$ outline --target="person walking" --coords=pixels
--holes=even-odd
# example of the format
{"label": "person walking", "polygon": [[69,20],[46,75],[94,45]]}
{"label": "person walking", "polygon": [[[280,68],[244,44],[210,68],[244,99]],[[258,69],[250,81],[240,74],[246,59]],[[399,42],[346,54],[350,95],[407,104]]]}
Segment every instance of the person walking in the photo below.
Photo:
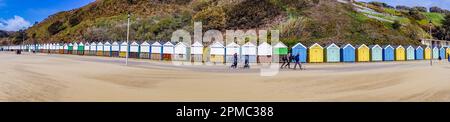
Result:
{"label": "person walking", "polygon": [[244,68],[250,69],[248,68],[250,68],[249,61],[249,55],[245,55]]}
{"label": "person walking", "polygon": [[283,69],[287,62],[287,56],[284,56],[283,54],[282,58],[282,62],[283,62],[280,68],[281,69]]}
{"label": "person walking", "polygon": [[233,63],[231,67],[236,69],[237,67],[237,59],[238,61],[237,53],[236,53],[234,54],[233,55]]}
{"label": "person walking", "polygon": [[296,70],[297,65],[299,65],[299,69],[302,70],[303,70],[300,59],[300,54],[296,54],[298,55],[295,55],[294,59],[295,61],[294,70]]}
{"label": "person walking", "polygon": [[291,69],[290,64],[293,58],[291,53],[288,53],[286,57],[287,59],[287,64],[284,66],[287,67],[289,69]]}

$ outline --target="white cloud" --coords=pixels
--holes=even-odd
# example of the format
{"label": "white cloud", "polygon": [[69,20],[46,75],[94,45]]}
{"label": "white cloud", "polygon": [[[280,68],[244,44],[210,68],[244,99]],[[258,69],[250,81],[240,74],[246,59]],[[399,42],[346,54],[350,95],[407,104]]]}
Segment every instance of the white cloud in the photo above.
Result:
{"label": "white cloud", "polygon": [[23,29],[25,29],[31,26],[30,22],[27,21],[23,18],[19,16],[14,16],[14,18],[11,18],[7,20],[0,18],[0,30],[13,31],[17,31]]}

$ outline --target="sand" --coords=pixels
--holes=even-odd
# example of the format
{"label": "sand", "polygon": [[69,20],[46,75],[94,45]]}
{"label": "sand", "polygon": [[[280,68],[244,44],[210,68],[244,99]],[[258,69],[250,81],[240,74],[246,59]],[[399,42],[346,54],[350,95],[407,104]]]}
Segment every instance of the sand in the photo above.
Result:
{"label": "sand", "polygon": [[259,70],[256,66],[249,70],[233,70],[224,65],[208,66],[203,65],[193,66],[175,66],[167,62],[131,59],[128,66],[124,66],[124,59],[118,58],[49,54],[37,54],[25,53],[21,55],[16,55],[10,52],[0,52],[0,101],[129,101],[328,101],[450,101],[450,63],[443,61],[435,61],[434,65],[430,66],[428,61],[359,63],[306,64],[306,71],[281,70],[278,75],[269,77],[260,75]]}

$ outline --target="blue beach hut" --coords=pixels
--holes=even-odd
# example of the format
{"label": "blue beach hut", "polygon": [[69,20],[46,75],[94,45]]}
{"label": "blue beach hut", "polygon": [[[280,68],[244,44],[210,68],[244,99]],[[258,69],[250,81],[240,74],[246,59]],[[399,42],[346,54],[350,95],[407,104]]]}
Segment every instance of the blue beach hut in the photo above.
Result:
{"label": "blue beach hut", "polygon": [[341,47],[341,61],[344,62],[355,62],[355,47],[354,47],[350,44],[348,44]]}
{"label": "blue beach hut", "polygon": [[395,56],[394,52],[394,48],[390,45],[385,45],[387,46],[383,46],[383,61],[394,61],[394,54]]}
{"label": "blue beach hut", "polygon": [[383,58],[382,54],[382,50],[383,50],[381,46],[377,45],[371,45],[370,47],[369,45],[370,51],[370,60],[373,61],[382,61],[382,56]]}
{"label": "blue beach hut", "polygon": [[327,45],[325,49],[326,50],[325,53],[326,57],[325,55],[326,62],[340,62],[340,47],[333,43],[334,44]]}
{"label": "blue beach hut", "polygon": [[415,50],[415,59],[418,60],[423,60],[424,58],[424,52],[422,51],[424,51],[422,47],[420,46],[418,46]]}
{"label": "blue beach hut", "polygon": [[292,47],[292,55],[295,56],[298,54],[301,56],[299,57],[301,62],[306,62],[307,56],[307,47],[300,43],[298,43]]}
{"label": "blue beach hut", "polygon": [[443,47],[442,46],[439,50],[439,56],[441,60],[444,60],[446,57],[446,49]]}

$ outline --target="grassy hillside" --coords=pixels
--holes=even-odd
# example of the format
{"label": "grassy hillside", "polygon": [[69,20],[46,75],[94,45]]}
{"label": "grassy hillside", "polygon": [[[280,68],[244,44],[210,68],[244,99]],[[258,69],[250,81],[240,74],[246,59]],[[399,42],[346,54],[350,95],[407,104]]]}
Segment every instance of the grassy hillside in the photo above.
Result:
{"label": "grassy hillside", "polygon": [[[357,12],[352,4],[339,3],[334,0],[167,0],[163,1],[159,0],[97,0],[97,1],[79,9],[58,13],[52,16],[27,30],[27,33],[30,38],[27,42],[66,42],[79,41],[124,40],[126,35],[126,16],[128,11],[132,12],[131,40],[169,40],[172,32],[177,29],[181,29],[192,30],[194,21],[199,21],[203,22],[204,30],[211,29],[217,29],[223,31],[227,29],[279,29],[281,32],[281,40],[291,46],[298,42],[301,42],[307,45],[314,43],[327,44],[332,43],[343,44],[347,43],[358,44],[401,44],[405,45],[410,44],[419,45],[418,39],[428,36],[420,26],[421,21],[418,22],[410,20],[408,16],[403,16],[402,13],[394,10],[385,10],[386,13],[398,15],[398,17],[387,19],[400,20],[403,26],[399,28],[393,28],[392,23],[380,21],[369,17],[363,13]],[[441,16],[432,14],[424,14],[438,25]]]}

